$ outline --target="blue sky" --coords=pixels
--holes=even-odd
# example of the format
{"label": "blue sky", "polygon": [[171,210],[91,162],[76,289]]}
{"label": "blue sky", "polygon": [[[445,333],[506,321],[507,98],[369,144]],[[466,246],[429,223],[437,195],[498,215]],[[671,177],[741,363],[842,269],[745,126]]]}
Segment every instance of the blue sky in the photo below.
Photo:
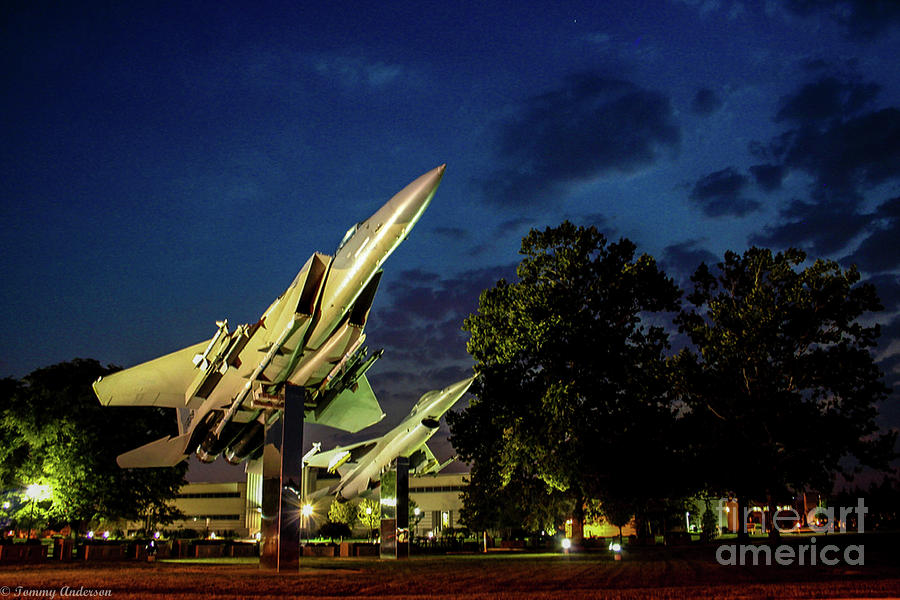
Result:
{"label": "blue sky", "polygon": [[[476,307],[478,292],[513,271],[520,239],[530,228],[556,225],[565,218],[631,239],[681,280],[700,263],[752,245],[806,248],[811,254],[855,265],[878,286],[886,311],[878,357],[892,386],[900,380],[900,68],[900,5],[894,2],[660,0],[639,2],[326,2],[261,2],[103,3],[13,2],[2,8],[0,213],[0,376],[23,376],[35,368],[81,356],[127,367],[208,337],[222,317],[236,323],[255,321],[314,251],[332,252],[349,226],[367,217],[405,184],[437,164],[449,165],[438,195],[411,236],[388,261],[369,327],[370,346],[388,349],[369,377],[388,415],[373,435],[399,422],[420,393],[463,377],[469,366],[461,320]],[[885,426],[900,425],[894,402],[883,409]]]}

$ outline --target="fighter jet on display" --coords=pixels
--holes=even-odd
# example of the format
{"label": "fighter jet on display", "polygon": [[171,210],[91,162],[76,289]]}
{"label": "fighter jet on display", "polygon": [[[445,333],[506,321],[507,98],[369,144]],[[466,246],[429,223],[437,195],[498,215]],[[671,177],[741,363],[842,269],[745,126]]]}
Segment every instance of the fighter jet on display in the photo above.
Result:
{"label": "fighter jet on display", "polygon": [[340,481],[332,486],[318,491],[313,497],[337,493],[339,499],[349,500],[367,490],[380,479],[383,472],[397,456],[410,457],[409,472],[420,475],[439,471],[451,461],[442,464],[438,462],[426,443],[437,430],[442,416],[462,397],[471,385],[474,378],[468,378],[441,389],[425,393],[415,405],[406,419],[388,433],[379,438],[315,454],[303,460],[307,466],[320,468],[332,473],[336,472],[341,475]]}
{"label": "fighter jet on display", "polygon": [[409,233],[432,199],[446,169],[444,164],[418,177],[366,220],[349,229],[332,257],[318,253],[312,255],[287,289],[255,323],[241,325],[229,332],[227,321],[217,322],[218,330],[211,339],[97,380],[92,386],[101,403],[108,406],[158,406],[190,410],[188,424],[179,418],[179,435],[165,437],[119,456],[117,462],[123,468],[173,466],[195,451],[201,461],[211,462],[224,451],[227,462],[235,464],[260,453],[265,425],[280,417],[286,394],[302,394],[306,421],[354,432],[377,422],[384,416],[364,374],[381,355],[381,351],[368,354],[363,331],[381,275],[380,267]]}

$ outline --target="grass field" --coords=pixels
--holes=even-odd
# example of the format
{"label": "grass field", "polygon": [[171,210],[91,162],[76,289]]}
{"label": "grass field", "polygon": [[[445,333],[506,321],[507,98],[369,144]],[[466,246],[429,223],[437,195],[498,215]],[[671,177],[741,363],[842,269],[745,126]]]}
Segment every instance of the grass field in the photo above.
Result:
{"label": "grass field", "polygon": [[441,598],[506,599],[617,598],[625,599],[724,598],[821,598],[900,597],[900,571],[891,539],[867,545],[865,566],[725,566],[717,564],[713,548],[645,548],[627,553],[621,561],[614,561],[608,552],[563,555],[512,553],[413,558],[406,561],[383,561],[375,559],[304,558],[298,573],[278,574],[260,570],[253,559],[187,561],[98,563],[46,564],[35,566],[0,567],[0,592],[11,598],[33,597],[56,590],[56,597],[64,597],[59,590],[109,590],[107,597],[118,599],[208,598],[212,599],[265,598]]}

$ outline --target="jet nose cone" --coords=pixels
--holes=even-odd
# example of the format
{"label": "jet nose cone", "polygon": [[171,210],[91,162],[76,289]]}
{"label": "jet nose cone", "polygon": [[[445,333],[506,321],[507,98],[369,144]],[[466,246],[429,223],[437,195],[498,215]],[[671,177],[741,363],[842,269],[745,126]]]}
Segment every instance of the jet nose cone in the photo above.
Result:
{"label": "jet nose cone", "polygon": [[433,197],[440,183],[446,168],[445,164],[431,170],[417,178],[394,196],[384,208],[394,216],[393,221],[398,224],[413,225],[417,222]]}
{"label": "jet nose cone", "polygon": [[444,396],[448,398],[458,399],[467,391],[474,381],[474,376],[452,384],[442,390]]}

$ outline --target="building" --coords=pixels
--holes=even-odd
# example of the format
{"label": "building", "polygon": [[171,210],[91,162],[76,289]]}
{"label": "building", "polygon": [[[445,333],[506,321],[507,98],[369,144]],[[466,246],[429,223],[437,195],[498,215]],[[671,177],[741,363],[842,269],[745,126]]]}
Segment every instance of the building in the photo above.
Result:
{"label": "building", "polygon": [[459,527],[459,512],[462,507],[461,493],[466,485],[463,479],[469,474],[438,474],[419,477],[411,477],[409,481],[409,497],[419,510],[421,518],[417,524],[410,523],[410,527],[415,535],[440,537],[446,529]]}
{"label": "building", "polygon": [[[173,503],[186,517],[163,528],[172,532],[194,530],[201,538],[215,535],[219,537],[234,536],[244,539],[255,538],[260,531],[261,518],[262,480],[260,475],[250,473],[244,482],[212,483],[189,483],[182,487]],[[409,478],[409,496],[421,512],[419,521],[414,530],[415,535],[440,537],[446,529],[459,527],[459,512],[462,506],[460,495],[464,485],[463,479],[467,474],[439,474]],[[326,520],[332,497],[325,497],[316,503],[315,520],[319,526]],[[334,480],[321,478],[310,482],[310,488],[318,489],[328,486]],[[128,534],[136,533],[140,527],[140,523],[129,523]],[[315,523],[310,529],[315,530]]]}
{"label": "building", "polygon": [[[259,513],[248,501],[247,482],[229,482],[227,483],[190,483],[183,486],[176,497],[173,503],[186,517],[162,528],[172,532],[193,530],[201,537],[208,537],[212,534],[220,537],[229,536],[248,538],[259,529]],[[140,528],[140,523],[128,523],[128,534],[136,533]]]}

